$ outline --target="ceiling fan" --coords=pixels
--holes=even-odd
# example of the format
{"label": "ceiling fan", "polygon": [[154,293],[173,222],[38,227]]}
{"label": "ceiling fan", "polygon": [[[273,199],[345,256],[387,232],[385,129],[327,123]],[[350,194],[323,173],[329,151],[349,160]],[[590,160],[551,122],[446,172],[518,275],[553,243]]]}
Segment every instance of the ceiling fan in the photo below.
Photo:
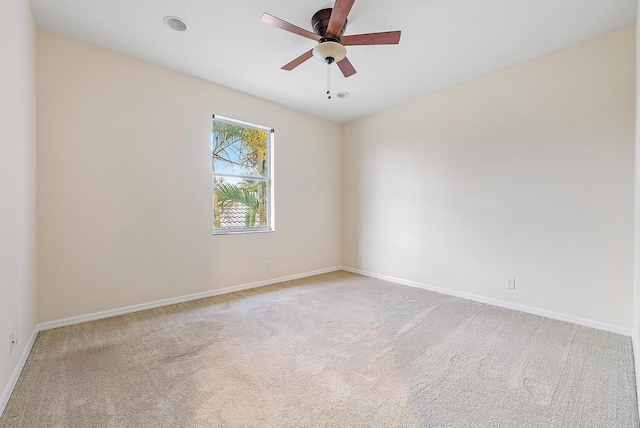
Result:
{"label": "ceiling fan", "polygon": [[347,22],[347,18],[355,0],[336,0],[333,8],[322,9],[314,14],[311,19],[313,32],[306,30],[266,13],[262,14],[261,21],[265,23],[313,40],[317,41],[318,45],[282,67],[283,70],[290,71],[312,57],[328,64],[336,63],[346,78],[357,72],[346,56],[346,50],[345,46],[398,44],[400,39],[401,31],[395,31],[350,35],[343,36]]}

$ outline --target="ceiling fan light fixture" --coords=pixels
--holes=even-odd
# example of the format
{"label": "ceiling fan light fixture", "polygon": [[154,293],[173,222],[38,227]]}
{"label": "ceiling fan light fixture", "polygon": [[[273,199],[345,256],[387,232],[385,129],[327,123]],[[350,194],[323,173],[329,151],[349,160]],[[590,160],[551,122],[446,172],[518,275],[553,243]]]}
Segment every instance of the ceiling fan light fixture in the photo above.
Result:
{"label": "ceiling fan light fixture", "polygon": [[315,58],[320,61],[330,64],[334,62],[338,62],[342,60],[346,57],[346,48],[341,44],[337,42],[331,41],[325,41],[320,43],[315,47],[313,49],[312,53]]}

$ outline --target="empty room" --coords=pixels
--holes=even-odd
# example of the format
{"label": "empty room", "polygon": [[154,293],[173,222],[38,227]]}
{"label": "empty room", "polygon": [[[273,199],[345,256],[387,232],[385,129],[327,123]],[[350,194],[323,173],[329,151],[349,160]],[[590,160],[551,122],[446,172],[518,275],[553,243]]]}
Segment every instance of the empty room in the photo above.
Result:
{"label": "empty room", "polygon": [[640,324],[640,176],[636,171],[637,0],[408,0],[244,1],[0,0],[3,21],[0,37],[0,427],[639,427],[637,383]]}

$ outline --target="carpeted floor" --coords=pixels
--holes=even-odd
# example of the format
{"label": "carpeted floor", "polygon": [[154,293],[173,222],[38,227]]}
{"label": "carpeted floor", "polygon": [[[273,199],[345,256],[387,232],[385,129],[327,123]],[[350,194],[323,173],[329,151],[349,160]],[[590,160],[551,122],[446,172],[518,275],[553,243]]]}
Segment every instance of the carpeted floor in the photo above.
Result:
{"label": "carpeted floor", "polygon": [[0,428],[40,427],[460,427],[639,427],[631,343],[627,337],[355,275],[343,271],[48,331],[40,333],[0,423]]}

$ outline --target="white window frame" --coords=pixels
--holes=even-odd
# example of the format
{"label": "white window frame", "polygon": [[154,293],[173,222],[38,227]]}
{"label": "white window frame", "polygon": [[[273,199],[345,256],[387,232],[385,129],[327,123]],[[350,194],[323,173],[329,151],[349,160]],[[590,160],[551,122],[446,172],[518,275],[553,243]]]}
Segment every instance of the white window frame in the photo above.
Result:
{"label": "white window frame", "polygon": [[[212,202],[212,207],[211,211],[212,219],[212,227],[213,235],[224,235],[271,232],[275,232],[275,205],[273,172],[274,170],[274,151],[275,131],[273,128],[255,124],[214,114],[211,121],[218,120],[227,122],[246,127],[262,130],[267,132],[266,154],[267,164],[266,173],[264,177],[255,176],[240,174],[217,172],[212,171],[212,177],[225,177],[256,180],[266,181],[267,185],[267,227],[236,228],[214,228],[214,217],[213,197],[211,198]],[[213,196],[214,189],[212,183],[211,194]]]}

